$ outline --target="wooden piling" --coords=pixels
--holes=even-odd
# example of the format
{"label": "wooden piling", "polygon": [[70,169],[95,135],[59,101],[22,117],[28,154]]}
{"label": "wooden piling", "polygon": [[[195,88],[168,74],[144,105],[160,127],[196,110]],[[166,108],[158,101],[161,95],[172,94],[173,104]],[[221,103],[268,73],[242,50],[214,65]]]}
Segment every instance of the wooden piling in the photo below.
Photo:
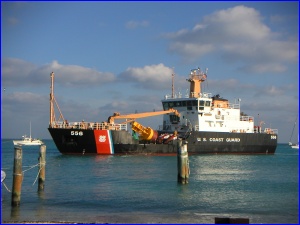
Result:
{"label": "wooden piling", "polygon": [[44,190],[45,182],[45,174],[46,158],[46,145],[41,145],[40,148],[39,165],[39,172],[38,187],[38,191],[42,191]]}
{"label": "wooden piling", "polygon": [[188,142],[184,140],[184,142],[182,139],[178,139],[177,154],[177,158],[178,176],[178,183],[185,184],[187,185],[190,172],[189,166],[189,162],[187,148],[187,144]]}
{"label": "wooden piling", "polygon": [[21,146],[18,146],[14,148],[14,160],[13,179],[12,198],[11,204],[13,205],[11,206],[18,206],[20,205],[21,193],[21,188],[23,179],[22,166],[22,150]]}

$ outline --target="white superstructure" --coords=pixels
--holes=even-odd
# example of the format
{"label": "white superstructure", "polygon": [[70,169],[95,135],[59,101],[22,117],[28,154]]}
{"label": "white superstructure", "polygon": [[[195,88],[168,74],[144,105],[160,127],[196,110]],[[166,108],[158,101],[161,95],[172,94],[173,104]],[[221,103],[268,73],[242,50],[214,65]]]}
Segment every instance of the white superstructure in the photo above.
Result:
{"label": "white superstructure", "polygon": [[190,82],[190,91],[189,95],[183,96],[179,94],[166,95],[162,102],[164,111],[171,108],[178,110],[180,117],[173,115],[164,115],[163,124],[159,130],[184,132],[189,130],[194,131],[222,132],[241,133],[277,133],[277,129],[266,128],[262,131],[261,124],[258,126],[254,126],[254,116],[241,115],[240,106],[240,98],[238,102],[233,104],[217,95],[214,96],[210,93],[201,92],[201,83],[206,80],[207,74],[203,72],[199,68],[191,71],[190,78],[186,80]]}

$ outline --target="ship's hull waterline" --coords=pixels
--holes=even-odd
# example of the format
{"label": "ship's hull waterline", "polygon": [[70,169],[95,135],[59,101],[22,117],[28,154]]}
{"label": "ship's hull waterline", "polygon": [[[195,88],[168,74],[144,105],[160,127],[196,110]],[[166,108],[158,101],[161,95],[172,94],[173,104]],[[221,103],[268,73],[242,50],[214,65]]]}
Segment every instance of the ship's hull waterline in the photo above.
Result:
{"label": "ship's hull waterline", "polygon": [[[175,140],[166,144],[148,143],[145,141],[139,141],[133,138],[129,132],[125,131],[103,130],[74,129],[54,128],[48,128],[49,131],[59,151],[63,154],[104,154],[108,155],[117,154],[155,154],[159,155],[163,154],[170,155],[177,153],[177,141]],[[237,133],[215,132],[192,131],[187,139],[188,145],[188,150],[189,154],[274,154],[277,146],[277,134],[257,133]]]}

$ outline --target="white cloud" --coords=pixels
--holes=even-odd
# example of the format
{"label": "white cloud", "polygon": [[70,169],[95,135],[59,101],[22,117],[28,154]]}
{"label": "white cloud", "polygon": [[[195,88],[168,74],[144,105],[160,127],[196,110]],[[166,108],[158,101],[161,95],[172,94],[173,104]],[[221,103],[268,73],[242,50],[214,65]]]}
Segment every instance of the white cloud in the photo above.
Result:
{"label": "white cloud", "polygon": [[115,78],[114,74],[107,72],[100,72],[96,70],[90,68],[74,65],[65,65],[59,64],[57,60],[41,66],[37,66],[29,62],[23,60],[11,58],[5,58],[2,62],[2,81],[4,86],[18,86],[26,84],[33,85],[45,84],[49,83],[50,75],[51,71],[55,73],[55,82],[64,85],[81,87],[96,86],[94,85],[100,86],[105,84],[109,82],[113,82]]}
{"label": "white cloud", "polygon": [[162,34],[162,37],[169,39],[175,39],[179,37],[183,36],[187,34],[189,34],[190,31],[187,29],[182,29],[176,32],[170,33],[166,33]]}
{"label": "white cloud", "polygon": [[282,72],[286,71],[286,67],[284,65],[280,64],[274,64],[270,63],[266,64],[260,63],[258,63],[256,64],[247,65],[240,68],[241,71],[246,71],[250,73],[250,72],[259,73],[265,73],[269,72],[280,73],[284,73]]}
{"label": "white cloud", "polygon": [[2,114],[3,118],[14,118],[14,120],[20,119],[21,117],[26,116],[32,117],[32,119],[38,117],[42,115],[48,115],[47,110],[49,103],[49,96],[47,95],[42,95],[30,92],[6,92],[2,94]]}
{"label": "white cloud", "polygon": [[[235,7],[218,11],[204,18],[204,24],[207,28],[206,32],[218,32],[223,36],[225,36],[226,41],[231,41],[231,39],[238,40],[242,39],[254,41],[254,40],[259,41],[268,38],[271,34],[270,29],[265,25],[261,21],[259,12],[254,9],[243,6],[237,6]],[[219,37],[222,39],[225,37]]]}
{"label": "white cloud", "polygon": [[284,92],[284,89],[283,88],[279,88],[272,85],[273,86],[267,86],[262,89],[258,89],[255,91],[257,91],[255,95],[254,96],[256,97],[265,96],[278,97],[283,96]]}
{"label": "white cloud", "polygon": [[57,62],[58,61],[53,61],[52,63],[48,64],[41,68],[37,71],[34,73],[38,73],[47,74],[47,71],[50,75],[49,71],[54,71],[57,82],[58,82],[65,85],[74,86],[87,86],[102,85],[106,83],[111,82],[115,80],[115,76],[111,73],[107,72],[100,72],[93,69],[75,65],[62,65]]}
{"label": "white cloud", "polygon": [[37,103],[39,104],[42,102],[46,102],[44,96],[41,96],[41,95],[29,92],[15,92],[6,96],[6,98],[2,98],[6,101],[4,102],[13,102],[16,104],[22,104],[25,106],[31,104],[33,104],[32,105]]}
{"label": "white cloud", "polygon": [[224,10],[221,10],[207,16],[199,23],[194,26],[192,30],[182,29],[173,33],[165,34],[164,37],[170,40],[169,50],[178,54],[186,61],[197,61],[201,57],[213,52],[218,54],[225,61],[233,63],[239,63],[240,69],[246,72],[257,72],[261,73],[268,72],[276,72],[280,73],[286,70],[285,63],[296,63],[298,60],[298,38],[288,37],[283,38],[280,34],[272,32],[270,28],[264,24],[259,12],[253,8],[242,6],[238,6]]}
{"label": "white cloud", "polygon": [[174,73],[172,68],[166,67],[164,64],[160,63],[161,64],[145,66],[143,68],[139,68],[129,67],[125,72],[121,73],[119,77],[123,81],[135,83],[138,86],[151,89],[163,89],[169,86],[170,86],[171,78],[172,73]]}
{"label": "white cloud", "polygon": [[8,77],[16,76],[17,78],[21,78],[20,74],[23,74],[23,76],[28,74],[37,67],[33,64],[23,60],[14,58],[5,58],[3,59],[2,60],[2,79],[3,77],[3,76]]}
{"label": "white cloud", "polygon": [[170,51],[175,52],[176,52],[182,55],[187,56],[187,58],[193,57],[200,57],[206,55],[206,54],[211,52],[214,50],[214,46],[211,44],[204,44],[200,45],[195,43],[187,43],[179,42],[175,42],[170,44]]}

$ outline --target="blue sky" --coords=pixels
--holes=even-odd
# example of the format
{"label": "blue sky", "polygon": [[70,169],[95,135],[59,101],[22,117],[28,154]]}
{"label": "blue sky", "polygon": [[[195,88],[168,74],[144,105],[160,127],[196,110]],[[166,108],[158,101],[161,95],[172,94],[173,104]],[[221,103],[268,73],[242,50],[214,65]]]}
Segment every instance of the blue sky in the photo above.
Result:
{"label": "blue sky", "polygon": [[[191,69],[199,67],[203,69],[208,68],[208,79],[204,87],[206,92],[218,94],[232,102],[241,97],[241,111],[255,117],[256,122],[261,120],[265,122],[264,126],[279,129],[279,142],[288,142],[298,113],[299,94],[299,79],[298,2],[118,2],[9,2],[1,1],[1,33],[2,89],[1,93],[2,109],[2,138],[18,138],[29,133],[30,120],[32,125],[32,136],[42,138],[50,138],[47,128],[49,123],[49,114],[50,72],[55,72],[55,97],[67,121],[105,121],[113,112],[128,113],[162,110],[161,101],[165,95],[171,93],[171,74],[175,72],[175,91],[185,93],[189,86],[186,80]],[[162,116],[139,120],[145,125],[157,128],[162,122]],[[297,131],[292,141],[297,140]]]}

